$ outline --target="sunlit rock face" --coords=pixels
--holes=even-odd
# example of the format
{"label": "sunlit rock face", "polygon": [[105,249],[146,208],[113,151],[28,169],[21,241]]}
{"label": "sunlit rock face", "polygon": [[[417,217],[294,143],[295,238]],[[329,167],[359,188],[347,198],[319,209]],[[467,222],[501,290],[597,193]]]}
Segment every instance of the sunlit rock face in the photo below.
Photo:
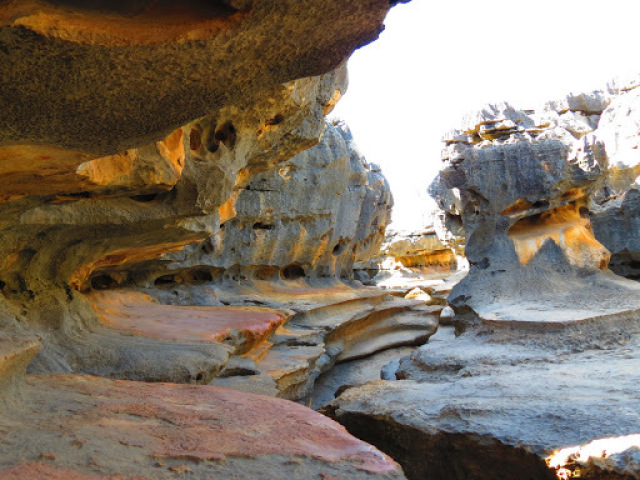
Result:
{"label": "sunlit rock face", "polygon": [[590,218],[591,199],[597,192],[599,196],[607,182],[608,163],[603,143],[593,133],[600,115],[611,102],[611,95],[600,92],[568,96],[564,101],[548,103],[541,112],[521,111],[507,104],[492,105],[466,118],[462,129],[451,132],[444,138],[443,169],[431,188],[445,214],[453,218],[458,212],[466,240],[465,253],[471,265],[470,273],[452,292],[449,298],[454,308],[484,322],[503,321],[541,322],[550,321],[571,322],[591,318],[594,312],[609,308],[610,312],[634,310],[638,307],[633,301],[637,288],[636,284],[624,284],[629,298],[621,304],[604,306],[590,296],[576,310],[562,307],[563,313],[556,312],[553,319],[546,318],[540,305],[548,301],[555,304],[571,285],[577,286],[586,281],[607,291],[620,291],[619,281],[606,273],[611,253],[594,236]]}
{"label": "sunlit rock face", "polygon": [[615,273],[636,279],[640,276],[640,244],[638,243],[640,223],[638,205],[638,179],[640,175],[640,157],[638,150],[640,139],[638,134],[640,123],[640,89],[633,82],[625,82],[620,85],[610,87],[616,94],[601,116],[595,135],[604,144],[607,156],[608,167],[605,185],[596,197],[596,203],[592,208],[592,219],[596,238],[612,253],[610,267]]}
{"label": "sunlit rock face", "polygon": [[435,229],[425,229],[424,231],[410,232],[412,233],[391,232],[387,236],[383,251],[384,255],[392,257],[394,261],[408,268],[430,270],[428,269],[445,270],[455,270],[457,267],[457,260],[456,255],[452,248],[442,242],[437,235]]}
{"label": "sunlit rock face", "polygon": [[[197,269],[209,269],[212,276],[250,280],[270,280],[327,277],[351,278],[354,262],[360,258],[368,258],[378,251],[391,215],[392,199],[389,185],[376,166],[367,164],[354,147],[348,128],[343,124],[334,125],[328,122],[319,144],[302,152],[285,162],[278,163],[254,174],[246,184],[238,188],[233,196],[235,215],[231,219],[220,218],[223,223],[218,233],[200,244],[160,258],[157,271],[146,272],[152,282],[161,276]],[[95,273],[102,276],[109,271]]]}

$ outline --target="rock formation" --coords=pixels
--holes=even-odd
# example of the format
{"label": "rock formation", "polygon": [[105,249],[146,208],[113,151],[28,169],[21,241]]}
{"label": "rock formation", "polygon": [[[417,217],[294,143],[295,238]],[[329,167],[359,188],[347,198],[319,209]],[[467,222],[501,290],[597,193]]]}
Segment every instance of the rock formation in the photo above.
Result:
{"label": "rock formation", "polygon": [[0,426],[3,446],[0,452],[0,479],[170,479],[182,474],[192,478],[283,478],[373,478],[396,479],[404,478],[400,469],[393,461],[367,444],[354,438],[332,421],[304,407],[281,400],[215,387],[131,382],[76,375],[26,375],[24,369],[39,349],[38,342],[8,335],[0,340],[1,406]]}
{"label": "rock formation", "polygon": [[602,112],[595,135],[604,145],[607,156],[607,171],[604,188],[599,193],[596,204],[592,209],[592,220],[595,236],[611,253],[610,267],[615,273],[632,278],[638,278],[639,274],[640,245],[638,244],[640,221],[637,208],[638,188],[637,180],[640,174],[640,157],[637,152],[638,144],[638,126],[640,122],[638,111],[640,90],[632,83],[610,86],[611,100],[606,109]]}
{"label": "rock formation", "polygon": [[[252,378],[271,394],[295,398],[304,395],[319,373],[334,362],[367,354],[390,345],[421,342],[436,330],[435,318],[422,301],[392,299],[382,292],[353,289],[333,279],[331,286],[310,287],[296,276],[349,276],[352,262],[377,248],[388,220],[390,199],[383,177],[348,148],[350,135],[323,122],[347,86],[343,63],[353,50],[376,38],[392,1],[230,1],[210,2],[134,1],[5,2],[0,8],[1,97],[0,102],[0,327],[3,333],[0,358],[0,442],[0,478],[171,478],[184,473],[195,479],[213,476],[319,478],[403,478],[400,470],[391,460],[305,408],[218,387],[179,385],[174,383],[208,383],[216,376]],[[297,256],[285,236],[295,224],[287,221],[292,213],[305,218],[309,238]],[[313,212],[312,186],[299,190],[315,174],[325,195],[345,195],[343,202],[324,202]],[[217,284],[217,268],[228,281],[248,275],[260,285]],[[247,249],[247,234],[268,237],[262,249],[256,244]],[[264,184],[283,189],[276,199],[258,189]],[[179,292],[166,277],[194,286]],[[270,278],[263,266],[275,269],[284,279]],[[320,143],[319,152],[294,156]],[[281,230],[267,228],[273,219]],[[267,248],[278,254],[268,259]]]}
{"label": "rock formation", "polygon": [[467,118],[462,128],[445,136],[444,168],[432,188],[448,221],[459,219],[465,232],[470,271],[452,290],[448,300],[455,312],[453,327],[441,326],[437,334],[393,368],[396,381],[380,381],[349,389],[323,409],[346,426],[352,433],[373,443],[401,463],[409,479],[518,478],[545,479],[593,478],[620,479],[640,478],[638,463],[640,420],[637,390],[639,359],[636,352],[640,336],[640,284],[612,274],[607,268],[610,253],[596,238],[606,238],[623,246],[634,224],[631,220],[618,229],[614,219],[633,218],[636,190],[628,187],[637,176],[615,159],[621,143],[634,144],[629,133],[627,138],[620,132],[637,132],[632,115],[629,126],[618,116],[613,150],[604,133],[618,102],[632,101],[633,89],[624,94],[613,91],[574,95],[548,105],[540,112],[518,110],[507,104],[493,105]]}
{"label": "rock formation", "polygon": [[428,228],[423,231],[409,232],[389,232],[382,250],[382,254],[391,258],[396,262],[407,268],[418,269],[430,269],[455,270],[458,265],[455,251],[449,246],[443,243],[437,236],[435,229]]}
{"label": "rock formation", "polygon": [[[460,196],[460,211],[466,237],[466,255],[471,265],[470,273],[453,291],[449,300],[460,315],[459,328],[476,318],[484,322],[515,321],[533,324],[550,322],[560,324],[587,320],[604,315],[626,315],[640,306],[636,300],[638,285],[606,274],[610,253],[592,234],[589,209],[591,200],[605,185],[607,161],[603,145],[591,132],[608,102],[598,91],[587,95],[571,96],[562,102],[549,103],[541,113],[518,110],[507,104],[495,105],[467,118],[462,129],[451,133],[445,138],[444,166],[438,183]],[[574,292],[586,290],[587,286],[616,302],[602,302],[600,296],[586,295],[575,304]],[[567,297],[563,308],[562,295]],[[471,315],[463,321],[462,314]],[[554,311],[551,317],[545,312]]]}

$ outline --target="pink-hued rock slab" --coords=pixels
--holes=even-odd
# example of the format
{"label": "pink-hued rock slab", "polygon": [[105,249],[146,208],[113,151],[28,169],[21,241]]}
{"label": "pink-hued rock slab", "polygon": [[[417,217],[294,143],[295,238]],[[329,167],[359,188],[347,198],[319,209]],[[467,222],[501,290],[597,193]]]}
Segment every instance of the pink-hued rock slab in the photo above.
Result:
{"label": "pink-hued rock slab", "polygon": [[261,343],[279,326],[287,319],[283,312],[268,308],[227,306],[223,307],[197,306],[177,306],[154,303],[148,295],[132,291],[105,291],[92,293],[90,298],[95,309],[99,314],[104,325],[117,330],[121,330],[148,337],[174,341],[219,342],[233,343],[239,347],[238,353],[243,353]]}
{"label": "pink-hued rock slab", "polygon": [[57,467],[54,465],[36,462],[23,464],[8,470],[0,471],[0,479],[3,480],[95,480],[149,480],[143,477],[133,477],[118,475],[111,475],[85,474],[73,469]]}
{"label": "pink-hued rock slab", "polygon": [[189,472],[192,479],[226,478],[233,471],[236,478],[254,478],[247,472],[237,468],[245,462],[253,468],[263,469],[264,478],[283,478],[277,473],[291,465],[303,466],[306,472],[301,478],[316,478],[324,473],[342,478],[403,478],[400,469],[389,457],[347,433],[343,427],[326,417],[303,406],[283,400],[218,387],[130,382],[85,376],[55,375],[51,376],[27,376],[19,394],[20,402],[8,402],[0,413],[0,479],[27,478],[65,478],[81,480],[167,478],[178,472]]}

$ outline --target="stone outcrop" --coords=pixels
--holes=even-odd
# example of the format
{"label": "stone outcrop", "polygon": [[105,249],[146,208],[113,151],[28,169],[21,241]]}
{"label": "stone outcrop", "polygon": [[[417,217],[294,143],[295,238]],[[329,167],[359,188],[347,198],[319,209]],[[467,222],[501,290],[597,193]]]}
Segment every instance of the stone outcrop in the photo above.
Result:
{"label": "stone outcrop", "polygon": [[423,231],[409,232],[389,232],[382,250],[383,254],[392,258],[396,262],[407,268],[418,269],[432,269],[455,270],[458,265],[456,253],[452,248],[441,241],[433,228],[428,228]]}
{"label": "stone outcrop", "polygon": [[[0,120],[0,144],[8,146],[24,145],[51,146],[103,155],[115,154],[160,140],[173,130],[224,106],[239,105],[251,98],[265,97],[264,90],[295,79],[323,74],[334,69],[357,48],[377,38],[387,11],[397,1],[371,0],[354,2],[261,0],[238,2],[225,2],[127,0],[114,3],[101,0],[52,2],[30,0],[5,2],[0,11],[2,65],[13,65],[1,72],[0,83],[3,94],[0,110],[9,113]],[[27,150],[20,157],[35,162],[32,151]]]}
{"label": "stone outcrop", "polygon": [[402,361],[396,374],[400,381],[379,381],[348,390],[323,409],[356,436],[372,443],[398,461],[409,479],[484,479],[509,478],[554,479],[587,478],[627,479],[638,478],[637,454],[640,443],[637,433],[640,426],[639,406],[635,386],[638,381],[638,320],[611,328],[604,328],[585,336],[586,329],[576,329],[572,335],[526,331],[513,335],[503,331],[455,336],[453,327],[444,327],[424,346]]}
{"label": "stone outcrop", "polygon": [[[398,466],[378,451],[348,435],[342,428],[305,408],[280,400],[201,384],[250,378],[266,393],[294,399],[305,395],[318,375],[332,364],[392,346],[423,342],[436,330],[435,312],[418,300],[398,300],[378,291],[351,288],[341,283],[312,288],[297,277],[306,265],[312,276],[350,276],[351,264],[377,249],[389,216],[390,192],[378,168],[366,164],[351,146],[350,134],[323,121],[346,89],[345,61],[353,50],[376,38],[392,1],[188,1],[4,2],[0,9],[0,55],[2,61],[0,111],[0,371],[0,478],[214,478],[404,478]],[[288,230],[275,231],[263,250],[238,250],[233,258],[225,258],[246,233],[264,234],[282,198],[281,225],[291,212],[307,216],[309,237],[299,258],[287,242]],[[283,190],[279,198],[253,193],[264,183]],[[314,212],[312,189],[319,186],[328,199]],[[277,266],[272,279],[255,265]],[[184,279],[181,285],[170,284],[164,276]],[[294,157],[321,142],[318,151]],[[268,262],[266,247],[280,253]],[[237,282],[247,273],[256,284]],[[305,179],[318,181],[300,192]],[[193,244],[186,257],[176,253]]]}
{"label": "stone outcrop", "polygon": [[637,209],[638,187],[637,179],[640,175],[640,157],[638,153],[638,136],[640,92],[636,85],[626,83],[616,88],[610,87],[616,94],[601,115],[595,135],[605,145],[608,167],[604,187],[597,197],[597,204],[592,207],[592,220],[595,236],[611,253],[610,268],[617,274],[636,279],[640,274],[639,266],[640,252],[638,241],[640,222]]}
{"label": "stone outcrop", "polygon": [[607,269],[610,253],[597,239],[606,238],[623,246],[631,237],[625,229],[635,224],[629,220],[617,231],[616,224],[633,217],[636,190],[628,186],[635,181],[635,173],[619,165],[617,145],[634,143],[631,136],[608,149],[606,136],[601,134],[617,102],[632,94],[611,91],[568,96],[559,102],[551,102],[540,112],[518,110],[507,104],[490,106],[467,119],[462,129],[445,136],[444,167],[431,192],[441,192],[440,207],[452,217],[458,216],[465,233],[470,272],[452,289],[448,299],[454,310],[441,313],[446,318],[453,316],[454,327],[442,326],[428,343],[385,370],[385,377],[396,381],[380,381],[348,389],[323,409],[357,436],[370,441],[399,461],[410,479],[516,478],[547,479],[591,478],[624,479],[640,478],[638,463],[640,416],[636,392],[640,325],[639,283],[615,275]]}
{"label": "stone outcrop", "polygon": [[267,280],[332,277],[352,278],[354,262],[362,258],[367,259],[377,253],[384,238],[385,229],[390,220],[392,203],[390,187],[377,166],[368,164],[358,152],[346,125],[327,123],[319,144],[269,168],[262,169],[251,176],[249,181],[234,191],[233,218],[224,219],[219,232],[200,243],[158,258],[156,270],[149,262],[142,267],[149,269],[144,273],[128,266],[123,274],[120,266],[98,269],[92,275],[103,278],[111,274],[111,283],[134,282],[140,284],[157,282],[165,285],[189,282],[189,272],[197,271],[212,279]]}
{"label": "stone outcrop", "polygon": [[[591,199],[604,188],[607,169],[607,159],[603,145],[592,132],[601,113],[611,99],[595,91],[589,95],[571,96],[560,102],[550,102],[541,113],[518,110],[507,104],[493,105],[465,119],[462,129],[445,136],[444,167],[438,181],[439,188],[445,187],[460,197],[460,212],[466,238],[465,253],[471,265],[469,275],[452,290],[449,301],[459,314],[459,328],[474,322],[523,322],[531,325],[548,323],[562,325],[618,314],[624,316],[638,309],[637,295],[638,285],[607,273],[610,253],[594,236],[590,218]],[[576,301],[575,293],[585,291]]]}
{"label": "stone outcrop", "polygon": [[1,415],[0,420],[3,447],[0,451],[0,478],[25,480],[46,478],[75,479],[170,479],[182,474],[194,479],[227,478],[332,478],[371,478],[400,479],[405,477],[396,463],[369,445],[349,435],[341,426],[307,408],[281,400],[215,387],[117,381],[95,377],[68,375],[25,375],[25,368],[39,348],[36,341],[6,335],[0,342]]}

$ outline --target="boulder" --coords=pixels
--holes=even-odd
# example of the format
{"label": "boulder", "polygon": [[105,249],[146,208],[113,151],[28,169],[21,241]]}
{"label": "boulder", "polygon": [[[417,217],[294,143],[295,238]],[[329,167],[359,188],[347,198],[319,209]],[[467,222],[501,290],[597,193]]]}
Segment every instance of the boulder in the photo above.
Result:
{"label": "boulder", "polygon": [[[400,467],[388,457],[367,444],[351,436],[340,425],[309,409],[283,400],[215,387],[120,381],[88,376],[63,375],[25,376],[24,368],[39,348],[36,342],[4,337],[0,343],[0,401],[3,406],[0,418],[3,447],[0,452],[0,478],[30,480],[45,478],[60,479],[170,479],[182,474],[194,479],[227,478],[307,478],[404,479]],[[10,381],[12,389],[5,388]]]}
{"label": "boulder", "polygon": [[427,344],[401,360],[396,376],[400,381],[376,381],[347,390],[322,410],[345,425],[351,433],[372,443],[399,461],[409,479],[500,479],[525,477],[530,479],[583,478],[631,479],[640,478],[637,455],[640,444],[640,405],[634,388],[638,381],[638,320],[595,330],[581,328],[559,333],[522,331],[515,334],[501,330],[455,336],[453,327],[443,327]]}

